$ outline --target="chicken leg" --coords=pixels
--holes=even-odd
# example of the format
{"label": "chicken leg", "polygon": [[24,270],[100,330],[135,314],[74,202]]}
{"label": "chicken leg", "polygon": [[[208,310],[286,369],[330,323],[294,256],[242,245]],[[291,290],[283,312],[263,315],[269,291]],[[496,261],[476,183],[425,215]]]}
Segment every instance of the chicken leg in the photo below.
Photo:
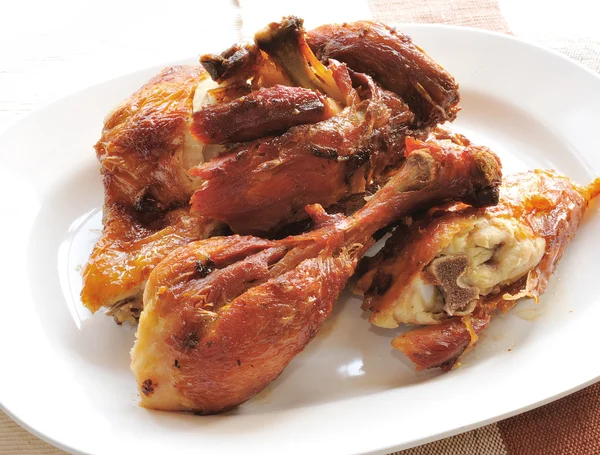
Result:
{"label": "chicken leg", "polygon": [[370,321],[380,327],[392,328],[402,324],[419,324],[428,326],[406,332],[392,341],[392,345],[407,355],[419,369],[435,367],[451,368],[466,349],[474,344],[478,335],[488,324],[497,307],[507,312],[520,298],[530,297],[538,301],[567,246],[573,238],[590,200],[600,194],[600,179],[583,188],[556,172],[538,170],[507,177],[501,188],[499,205],[483,209],[455,207],[448,211],[438,211],[408,226],[401,226],[376,256],[365,261],[366,266],[356,288],[365,295],[363,308],[373,310]]}
{"label": "chicken leg", "polygon": [[395,175],[366,205],[352,216],[328,215],[319,204],[306,208],[316,223],[313,231],[275,241],[236,236],[198,241],[178,249],[157,266],[151,274],[144,295],[144,310],[140,319],[131,365],[139,385],[142,406],[155,409],[216,413],[235,407],[252,397],[278,376],[288,364],[316,334],[355,269],[358,260],[373,243],[373,234],[381,228],[415,211],[425,209],[435,204],[459,200],[475,206],[496,204],[501,176],[499,159],[487,149],[474,147],[444,148],[407,139],[406,161]]}

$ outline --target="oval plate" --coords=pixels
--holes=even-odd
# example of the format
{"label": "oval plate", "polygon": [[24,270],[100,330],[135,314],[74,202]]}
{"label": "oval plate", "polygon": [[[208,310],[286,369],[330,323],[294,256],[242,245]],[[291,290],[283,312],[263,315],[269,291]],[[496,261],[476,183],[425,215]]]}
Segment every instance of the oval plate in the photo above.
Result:
{"label": "oval plate", "polygon": [[[600,299],[596,282],[600,274],[600,215],[597,204],[590,209],[539,306],[523,301],[507,316],[498,316],[475,350],[464,359],[462,367],[447,374],[431,371],[416,373],[410,363],[388,345],[397,332],[370,327],[360,310],[360,302],[345,293],[318,336],[264,392],[232,413],[208,417],[149,411],[138,407],[136,385],[128,365],[135,332],[102,315],[90,316],[79,303],[80,271],[98,234],[103,188],[92,146],[99,136],[104,115],[162,68],[154,67],[88,89],[49,106],[23,119],[0,138],[0,189],[4,220],[0,227],[3,254],[0,269],[4,291],[0,312],[0,402],[2,409],[23,426],[54,445],[76,453],[220,453],[305,454],[318,448],[321,453],[365,453],[397,450],[470,429],[546,403],[599,379],[600,363],[594,360],[599,347],[596,322],[600,319]],[[455,126],[474,140],[490,146],[502,156],[506,173],[537,167],[554,168],[585,184],[600,171],[597,135],[600,122],[600,79],[585,68],[559,55],[508,36],[462,28],[428,25],[399,26],[456,77],[461,86],[463,109]]]}

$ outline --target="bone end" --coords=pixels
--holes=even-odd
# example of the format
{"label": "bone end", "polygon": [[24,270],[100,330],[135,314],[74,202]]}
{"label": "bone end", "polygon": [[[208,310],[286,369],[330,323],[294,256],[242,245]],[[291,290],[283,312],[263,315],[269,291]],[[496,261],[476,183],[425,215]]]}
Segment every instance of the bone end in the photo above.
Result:
{"label": "bone end", "polygon": [[408,157],[402,171],[407,176],[401,182],[401,187],[398,188],[399,191],[414,191],[422,189],[435,180],[438,166],[436,161],[425,148],[424,150],[414,150]]}
{"label": "bone end", "polygon": [[500,185],[502,181],[502,174],[500,160],[494,153],[485,148],[474,153],[474,159],[476,167],[476,183],[474,191],[472,205],[476,207],[483,207],[496,205],[499,201],[500,189]]}
{"label": "bone end", "polygon": [[254,36],[255,41],[261,49],[268,53],[271,48],[279,46],[281,42],[286,42],[291,38],[295,38],[301,34],[303,30],[303,19],[295,16],[288,16],[277,22],[272,22],[257,32]]}

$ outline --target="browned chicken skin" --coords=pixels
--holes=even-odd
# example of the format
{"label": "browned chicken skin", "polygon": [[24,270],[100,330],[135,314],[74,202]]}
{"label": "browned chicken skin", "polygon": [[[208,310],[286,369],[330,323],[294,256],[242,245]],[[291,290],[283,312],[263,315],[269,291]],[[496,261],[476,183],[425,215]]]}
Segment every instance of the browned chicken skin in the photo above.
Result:
{"label": "browned chicken skin", "polygon": [[[496,307],[508,311],[519,298],[531,297],[537,300],[546,289],[548,282],[567,246],[574,237],[589,201],[600,193],[600,178],[585,188],[576,185],[564,176],[551,171],[538,170],[506,177],[500,192],[500,204],[480,210],[458,206],[448,212],[438,211],[409,226],[403,226],[391,237],[382,251],[376,257],[366,260],[367,270],[357,284],[365,294],[365,309],[372,309],[371,323],[384,327],[393,327],[400,323],[425,324],[429,326],[406,332],[392,341],[392,345],[407,355],[419,369],[435,367],[451,368],[466,349],[477,340],[477,336],[488,324]],[[432,287],[433,293],[422,292],[428,286]]]}
{"label": "browned chicken skin", "polygon": [[[397,168],[402,160],[406,134],[423,138],[437,123],[440,116],[414,124],[414,115],[398,93],[383,89],[369,77],[331,59],[326,67],[316,59],[306,42],[301,20],[290,17],[270,25],[255,35],[256,46],[224,52],[230,58],[212,56],[203,60],[217,80],[235,84],[257,73],[257,61],[270,60],[283,79],[326,95],[330,105],[339,105],[340,113],[323,121],[292,127],[279,136],[262,138],[252,142],[231,145],[227,152],[192,171],[204,181],[191,199],[194,212],[226,222],[236,233],[267,234],[287,224],[307,217],[304,207],[315,202],[327,207],[349,196],[363,193],[379,179],[386,181],[387,170]],[[402,60],[396,66],[406,73],[406,62],[412,58],[419,61],[418,67],[428,67],[413,76],[416,84],[425,73],[429,84],[444,86],[455,94],[443,102],[444,119],[454,119],[458,100],[457,85],[449,75],[412,44],[388,32],[388,36],[371,42],[372,46],[389,46],[388,41],[406,50],[407,55],[398,53],[388,57]],[[212,116],[212,129],[236,135],[228,115]],[[210,136],[206,123],[195,122],[193,127],[197,137]],[[298,113],[284,112],[288,118],[279,117],[280,125],[293,125]],[[252,122],[252,128],[271,130],[269,117],[263,116],[264,127]],[[429,98],[412,99],[414,106],[429,104]],[[243,105],[253,104],[251,100],[239,100],[235,108],[244,109]],[[372,24],[376,30],[382,25]]]}
{"label": "browned chicken skin", "polygon": [[209,76],[200,66],[179,66],[165,69],[109,114],[105,121],[102,135],[95,147],[97,156],[101,164],[106,196],[112,201],[140,212],[156,212],[186,205],[198,184],[186,171],[199,161],[193,155],[200,146],[188,133],[194,94],[198,83]]}
{"label": "browned chicken skin", "polygon": [[[339,205],[347,213],[365,204],[360,194],[377,188],[402,161],[405,135],[424,137],[436,122],[414,124],[414,114],[398,94],[381,88],[368,77],[332,60],[325,66],[318,61],[306,43],[301,19],[291,17],[271,25],[256,36],[256,45],[234,46],[221,55],[201,57],[203,67],[189,66],[167,68],[107,116],[102,136],[95,149],[102,166],[105,187],[104,230],[84,271],[82,301],[91,311],[110,306],[118,322],[134,319],[141,306],[141,293],[150,270],[172,249],[189,241],[210,236],[221,229],[221,221],[229,224],[236,233],[272,233],[283,226],[306,218],[305,204]],[[444,118],[453,119],[458,100],[457,86],[449,75],[411,43],[403,44],[410,56],[398,54],[395,58],[418,58],[420,67],[429,66],[428,80],[438,80],[445,87],[452,84],[455,96],[442,107],[448,111]],[[186,207],[192,194],[197,189],[191,214]],[[191,176],[187,170],[205,161]],[[225,148],[227,152],[214,157]]]}
{"label": "browned chicken skin", "polygon": [[[257,33],[254,44],[232,47],[220,55],[204,55],[199,66],[172,67],[161,72],[108,116],[96,152],[101,163],[105,190],[103,232],[84,271],[82,301],[93,312],[105,305],[118,322],[135,322],[141,314],[131,366],[137,380],[143,407],[215,414],[242,404],[274,380],[315,335],[379,229],[440,203],[448,209],[429,212],[413,225],[400,225],[382,253],[365,262],[357,288],[366,294],[364,308],[373,310],[372,323],[387,328],[403,323],[428,325],[397,337],[391,344],[406,354],[420,369],[434,367],[451,368],[489,323],[495,308],[507,310],[522,296],[538,298],[574,233],[589,200],[600,192],[600,180],[584,189],[553,173],[538,171],[507,181],[499,207],[480,209],[499,202],[500,161],[489,150],[438,129],[438,123],[456,118],[459,98],[457,82],[406,36],[380,23],[368,22],[322,26],[305,34],[300,18],[287,17]],[[494,273],[489,271],[487,281],[476,279],[473,258],[497,271],[503,263],[498,252],[509,247],[502,241],[493,247],[478,244],[466,253],[452,239],[484,217],[486,229],[508,230],[518,242],[527,238],[530,255],[511,269],[513,274],[493,286]],[[237,235],[210,238],[228,225],[237,234],[271,235],[282,227],[311,217],[311,231],[279,240]],[[419,296],[416,313],[406,309],[421,283],[436,289],[433,301]],[[323,207],[355,211],[350,217],[328,214]],[[380,189],[364,206],[364,195]]]}
{"label": "browned chicken skin", "polygon": [[373,96],[365,101],[360,100],[350,85],[349,76],[345,67],[335,65],[333,73],[354,100],[342,113],[318,124],[297,126],[280,135],[234,146],[228,152],[193,170],[193,174],[203,180],[203,184],[195,193],[191,200],[194,211],[226,222],[235,232],[259,234],[268,233],[286,224],[306,217],[304,206],[310,202],[317,202],[328,207],[350,193],[364,193],[370,172],[366,163],[373,161],[373,168],[380,158],[386,161],[395,156],[397,162],[402,159],[402,146],[384,156],[387,151],[375,147],[371,130],[378,127],[385,128],[390,119],[390,111],[382,100],[381,90],[367,80]]}
{"label": "browned chicken skin", "polygon": [[419,128],[445,121],[454,119],[458,110],[459,93],[457,85],[453,77],[431,59],[419,48],[413,44],[410,37],[380,22],[360,21],[352,23],[323,25],[309,32],[307,40],[309,45],[320,60],[335,59],[345,63],[352,69],[369,75],[384,88],[399,95],[416,115],[414,127]]}
{"label": "browned chicken skin", "polygon": [[316,123],[327,119],[336,114],[336,110],[331,107],[324,96],[315,91],[299,87],[276,86],[260,89],[234,101],[206,106],[193,114],[193,121],[190,132],[200,141],[204,143],[225,143],[250,141],[261,137],[285,131],[296,125]]}
{"label": "browned chicken skin", "polygon": [[350,217],[327,215],[320,205],[308,208],[315,222],[315,230],[278,241],[270,241],[252,237],[219,237],[191,243],[178,249],[156,267],[149,278],[144,297],[145,307],[140,320],[131,366],[139,385],[143,406],[162,410],[191,410],[202,413],[215,413],[237,406],[253,396],[279,375],[296,354],[314,337],[355,268],[358,259],[372,245],[374,232],[408,214],[443,202],[460,200],[478,206],[496,203],[501,174],[498,158],[483,148],[442,148],[411,140],[406,162],[384,187],[360,210]]}
{"label": "browned chicken skin", "polygon": [[96,146],[97,157],[102,165],[105,194],[103,213],[103,231],[84,270],[81,297],[83,304],[93,312],[104,306],[111,307],[110,312],[119,323],[126,321],[133,322],[141,309],[141,298],[145,282],[151,270],[170,252],[177,247],[212,234],[220,224],[189,212],[188,200],[198,184],[186,171],[202,159],[202,146],[188,132],[194,93],[199,82],[209,76],[200,66],[179,66],[165,69],[113,111],[106,119],[102,135]]}

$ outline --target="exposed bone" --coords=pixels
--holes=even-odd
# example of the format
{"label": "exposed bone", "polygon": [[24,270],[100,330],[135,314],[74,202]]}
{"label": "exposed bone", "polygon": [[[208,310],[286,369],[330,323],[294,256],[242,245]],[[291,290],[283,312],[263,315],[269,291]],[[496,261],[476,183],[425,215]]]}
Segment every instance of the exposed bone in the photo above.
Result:
{"label": "exposed bone", "polygon": [[474,308],[476,300],[479,296],[479,292],[478,288],[470,286],[462,286],[459,282],[460,277],[464,274],[469,264],[469,260],[465,254],[450,256],[442,256],[433,260],[427,270],[435,279],[434,284],[440,286],[442,294],[445,300],[444,309],[449,316],[469,314]]}
{"label": "exposed bone", "polygon": [[332,72],[321,63],[314,55],[306,42],[302,19],[290,16],[279,22],[270,24],[262,30],[256,33],[254,38],[259,48],[268,54],[293,83],[300,86],[320,91],[337,101],[343,104],[344,98],[333,78]]}
{"label": "exposed bone", "polygon": [[200,62],[214,81],[219,82],[232,78],[244,78],[247,74],[248,70],[253,67],[257,59],[257,51],[256,46],[252,45],[241,46],[236,44],[220,54],[208,54],[204,55],[200,58]]}

